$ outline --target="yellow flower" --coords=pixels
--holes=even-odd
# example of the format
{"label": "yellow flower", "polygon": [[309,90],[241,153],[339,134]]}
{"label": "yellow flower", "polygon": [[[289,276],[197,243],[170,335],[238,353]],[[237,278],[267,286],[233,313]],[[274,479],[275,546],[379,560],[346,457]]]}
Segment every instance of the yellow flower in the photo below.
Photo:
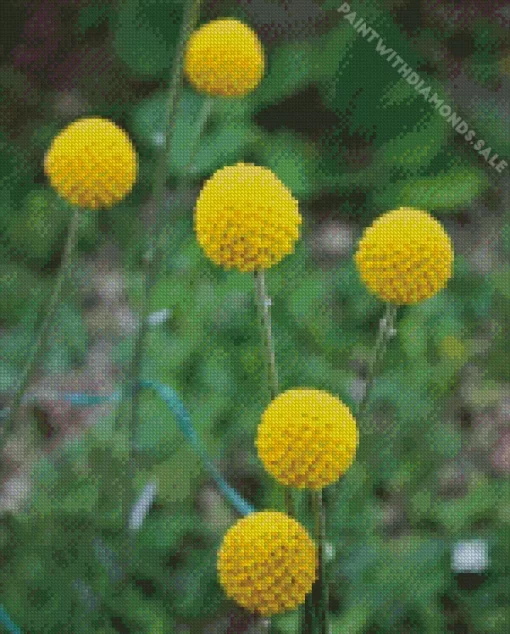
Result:
{"label": "yellow flower", "polygon": [[241,271],[251,271],[268,268],[277,263],[294,249],[294,245],[299,236],[299,228],[302,220],[298,208],[298,203],[287,188],[269,169],[251,164],[240,163],[219,169],[204,185],[196,203],[195,214],[195,229],[198,241],[208,257],[215,263],[228,269],[235,268]]}
{"label": "yellow flower", "polygon": [[263,76],[265,62],[263,49],[260,41],[255,32],[242,22],[232,18],[224,18],[209,22],[195,31],[188,40],[184,60],[184,70],[190,82],[199,92],[214,96],[236,97],[245,95],[257,87]]}
{"label": "yellow flower", "polygon": [[265,616],[269,616],[293,609],[301,604],[310,590],[316,577],[317,559],[316,546],[303,526],[284,513],[273,511],[254,512],[236,522],[227,532],[218,553],[217,565],[219,576],[219,580],[227,595],[248,610]]}
{"label": "yellow flower", "polygon": [[414,304],[431,297],[444,287],[452,274],[453,250],[450,238],[440,223],[427,212],[405,207],[390,211],[377,218],[371,226],[366,229],[358,247],[355,259],[361,278],[371,292],[383,300],[395,304]]}
{"label": "yellow flower", "polygon": [[89,209],[110,207],[121,200],[131,191],[137,177],[137,155],[132,143],[127,134],[113,122],[99,117],[78,119],[70,124],[56,136],[45,156],[44,168],[52,186],[60,196],[73,205]]}
{"label": "yellow flower", "polygon": [[269,405],[263,414],[257,433],[256,444],[258,454],[266,470],[277,480],[284,485],[300,488],[319,489],[336,481],[348,468],[353,462],[358,443],[358,431],[356,422],[348,407],[336,397],[325,391],[306,388],[290,389],[276,397]]}

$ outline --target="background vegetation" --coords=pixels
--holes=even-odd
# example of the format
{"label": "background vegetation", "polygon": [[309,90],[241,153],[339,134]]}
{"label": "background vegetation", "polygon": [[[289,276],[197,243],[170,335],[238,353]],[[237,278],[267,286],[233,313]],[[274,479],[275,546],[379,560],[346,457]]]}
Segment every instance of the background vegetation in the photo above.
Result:
{"label": "background vegetation", "polygon": [[[447,290],[423,304],[399,311],[398,331],[373,394],[372,421],[363,428],[358,459],[328,501],[334,633],[501,633],[508,632],[510,417],[509,363],[510,240],[507,177],[491,168],[336,11],[341,2],[253,0],[203,2],[203,20],[228,15],[240,17],[257,30],[267,49],[269,66],[261,87],[245,100],[216,102],[191,174],[185,177],[192,127],[202,99],[185,88],[169,170],[167,258],[153,297],[150,344],[144,375],[177,388],[190,412],[197,430],[230,483],[259,509],[281,504],[254,453],[254,433],[268,396],[258,337],[251,276],[218,270],[202,255],[192,232],[192,207],[201,183],[218,167],[243,159],[271,167],[301,201],[306,230],[296,252],[268,274],[282,389],[303,385],[331,390],[353,407],[360,396],[382,306],[360,285],[351,257],[361,229],[383,211],[405,204],[426,208],[442,220],[457,249],[455,276]],[[56,270],[69,212],[48,187],[41,170],[43,154],[55,133],[79,115],[107,115],[130,131],[140,154],[140,180],[130,199],[109,211],[85,215],[80,230],[79,253],[45,365],[30,392],[25,429],[9,439],[2,456],[0,508],[0,604],[25,634],[249,632],[253,619],[226,600],[216,580],[215,558],[219,540],[236,515],[215,488],[166,408],[151,393],[144,393],[137,486],[158,481],[156,501],[138,533],[129,574],[124,573],[121,504],[126,475],[127,437],[115,425],[115,405],[77,406],[58,398],[64,391],[110,395],[118,386],[129,359],[139,300],[144,221],[157,145],[161,142],[164,93],[182,12],[177,0],[30,0],[4,3],[0,25],[0,396],[6,406]],[[495,0],[487,6],[474,1],[368,0],[352,5],[447,101],[502,158],[510,157],[507,129],[510,62],[507,7]],[[454,572],[451,559],[456,542],[474,538],[486,541],[490,556],[486,571]],[[294,614],[275,620],[275,632],[293,634],[297,628]],[[0,629],[9,622],[0,610]]]}

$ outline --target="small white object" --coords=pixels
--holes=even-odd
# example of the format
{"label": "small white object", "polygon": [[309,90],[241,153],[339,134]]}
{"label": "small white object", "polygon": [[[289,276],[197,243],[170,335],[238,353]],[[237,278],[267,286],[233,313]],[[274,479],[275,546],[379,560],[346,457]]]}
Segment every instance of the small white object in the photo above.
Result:
{"label": "small white object", "polygon": [[147,319],[147,323],[152,326],[156,326],[164,324],[170,317],[173,312],[169,309],[161,309],[150,314]]}
{"label": "small white object", "polygon": [[390,322],[386,318],[382,317],[380,321],[380,329],[385,332],[385,333],[388,338],[389,339],[393,337],[397,334],[397,330],[393,327],[392,327]]}
{"label": "small white object", "polygon": [[353,399],[358,403],[362,400],[365,395],[366,390],[367,386],[367,382],[360,378],[355,378],[352,382],[350,388],[350,392]]}
{"label": "small white object", "polygon": [[328,562],[333,560],[335,555],[335,550],[333,544],[329,542],[326,542],[324,546],[324,552],[325,558]]}
{"label": "small white object", "polygon": [[265,305],[266,308],[270,308],[272,305],[272,299],[270,297],[266,296],[264,301]]}
{"label": "small white object", "polygon": [[154,145],[158,147],[160,147],[164,145],[165,139],[165,135],[161,132],[157,132],[152,135],[152,140]]}
{"label": "small white object", "polygon": [[479,573],[484,572],[489,566],[488,546],[487,541],[480,539],[472,539],[474,540],[459,541],[454,546],[452,557],[452,571],[461,573],[464,572]]}
{"label": "small white object", "polygon": [[129,530],[136,531],[140,529],[154,501],[157,491],[157,483],[153,481],[145,486],[140,496],[133,506],[131,510],[128,526]]}

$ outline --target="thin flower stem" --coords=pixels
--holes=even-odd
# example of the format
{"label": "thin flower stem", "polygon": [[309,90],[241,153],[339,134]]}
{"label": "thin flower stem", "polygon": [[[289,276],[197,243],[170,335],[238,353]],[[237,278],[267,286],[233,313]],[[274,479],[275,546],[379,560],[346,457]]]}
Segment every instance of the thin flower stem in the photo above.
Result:
{"label": "thin flower stem", "polygon": [[312,600],[314,605],[318,628],[318,634],[330,634],[329,625],[329,615],[328,610],[329,598],[325,554],[325,542],[326,538],[325,523],[325,513],[321,489],[310,493],[314,522],[314,531],[318,549],[318,564],[317,579],[312,589]]}
{"label": "thin flower stem", "polygon": [[[321,634],[330,634],[328,605],[329,603],[327,574],[325,558],[325,514],[322,491],[311,492],[311,503],[314,520],[314,530],[318,545],[318,577],[310,595],[306,597],[304,616],[302,623],[302,634],[313,634],[317,631]],[[378,372],[387,351],[388,343],[396,333],[395,327],[398,308],[394,305],[388,302],[383,316],[380,322],[375,344],[370,361],[363,397],[358,405],[357,415],[358,423],[364,426],[363,431],[368,432],[363,422],[369,402],[372,389]]]}
{"label": "thin flower stem", "polygon": [[75,248],[81,213],[80,209],[75,207],[69,226],[60,265],[51,295],[45,308],[41,323],[25,364],[19,384],[15,392],[6,423],[1,435],[2,439],[14,430],[18,422],[21,406],[26,392],[37,371],[46,351],[47,344],[54,318],[60,300],[63,285],[67,278],[71,268],[73,252]]}
{"label": "thin flower stem", "polygon": [[315,612],[312,593],[311,592],[305,597],[305,602],[302,608],[301,619],[300,634],[314,634]]}
{"label": "thin flower stem", "polygon": [[265,274],[263,270],[254,272],[256,296],[257,304],[261,326],[261,330],[264,349],[267,362],[267,369],[269,381],[270,396],[272,401],[279,394],[279,384],[272,331],[271,310],[270,312],[271,301],[266,291]]}
{"label": "thin flower stem", "polygon": [[[264,354],[266,360],[270,395],[272,401],[279,394],[279,382],[276,361],[272,331],[271,310],[270,312],[271,300],[266,292],[265,275],[264,270],[259,270],[254,273],[256,302],[258,310]],[[297,516],[292,492],[288,487],[284,487],[285,508],[288,514],[293,517]]]}
{"label": "thin flower stem", "polygon": [[214,98],[208,95],[207,94],[204,98],[196,121],[195,136],[192,140],[192,149],[189,160],[184,170],[185,176],[187,176],[191,174],[193,170],[195,161],[200,145],[200,140],[212,113],[214,102]]}
{"label": "thin flower stem", "polygon": [[[191,141],[192,148],[189,160],[183,171],[183,175],[176,188],[174,199],[178,205],[180,204],[190,186],[195,160],[199,149],[202,136],[211,115],[214,103],[214,98],[208,95],[204,97],[195,125],[194,135]],[[168,239],[170,223],[163,221],[153,243],[152,252],[154,256],[153,267],[155,278],[163,265],[165,254],[165,245]],[[156,280],[151,281],[151,290]]]}
{"label": "thin flower stem", "polygon": [[363,396],[358,406],[358,422],[362,424],[370,398],[371,391],[373,387],[376,377],[386,353],[389,341],[396,333],[395,328],[397,312],[397,308],[394,304],[387,303],[383,318],[380,321],[375,345],[372,353]]}
{"label": "thin flower stem", "polygon": [[[134,462],[138,451],[136,445],[136,436],[139,423],[140,395],[140,384],[144,351],[147,343],[148,327],[148,319],[150,311],[150,298],[157,276],[162,255],[160,246],[157,239],[160,229],[162,211],[164,207],[168,164],[177,114],[177,108],[183,84],[183,64],[186,42],[198,23],[201,0],[187,0],[175,57],[172,68],[166,110],[164,136],[164,143],[156,162],[151,204],[149,210],[147,243],[148,248],[144,261],[142,301],[140,311],[140,322],[134,345],[133,355],[128,379],[130,403],[129,424],[130,472],[134,473]],[[130,509],[125,509],[128,517]]]}

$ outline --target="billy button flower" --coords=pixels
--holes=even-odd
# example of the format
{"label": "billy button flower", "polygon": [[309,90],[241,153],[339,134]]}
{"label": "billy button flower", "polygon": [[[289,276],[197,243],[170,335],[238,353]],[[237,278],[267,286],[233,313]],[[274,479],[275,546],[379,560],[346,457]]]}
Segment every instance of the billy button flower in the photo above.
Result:
{"label": "billy button flower", "polygon": [[269,268],[291,253],[298,238],[302,219],[298,209],[298,203],[286,186],[267,168],[245,163],[239,163],[219,169],[204,185],[197,200],[195,210],[195,229],[198,241],[206,254],[213,262],[227,269],[235,268],[241,271],[256,271]]}
{"label": "billy button flower", "polygon": [[18,422],[24,395],[36,373],[47,346],[47,341],[65,282],[70,273],[79,227],[81,209],[94,209],[111,206],[123,199],[132,190],[137,174],[137,155],[129,138],[123,130],[107,119],[93,117],[76,120],[62,130],[53,140],[44,158],[44,170],[52,186],[60,196],[74,207],[61,257],[61,263],[55,279],[55,283],[44,309],[44,315],[28,354],[18,385],[15,390],[6,424],[0,430],[0,445],[8,434],[14,430]]}
{"label": "billy button flower", "polygon": [[371,292],[386,302],[397,305],[414,304],[431,297],[443,288],[451,276],[454,255],[451,241],[443,226],[427,212],[412,208],[404,207],[383,214],[377,218],[371,226],[366,229],[360,241],[355,257],[356,265],[362,280]]}
{"label": "billy button flower", "polygon": [[184,59],[184,70],[188,79],[197,91],[211,96],[242,97],[256,88],[262,79],[265,64],[264,53],[260,40],[253,30],[238,20],[231,18],[222,18],[207,23],[192,33],[186,47]]}
{"label": "billy button flower", "polygon": [[122,200],[131,190],[135,182],[137,174],[137,155],[130,138],[123,130],[110,120],[98,117],[78,119],[70,124],[55,137],[45,157],[44,168],[52,186],[62,198],[74,206],[87,209],[108,208]]}
{"label": "billy button flower", "polygon": [[218,553],[217,566],[220,583],[228,596],[245,608],[266,617],[294,609],[303,603],[316,578],[317,562],[317,549],[309,534],[301,524],[284,513],[273,511],[263,511],[252,513],[237,521],[226,533]]}
{"label": "billy button flower", "polygon": [[281,393],[266,408],[257,431],[256,445],[259,457],[267,471],[277,480],[284,485],[297,488],[320,489],[335,482],[349,467],[354,459],[358,443],[358,431],[355,419],[346,405],[332,394],[321,390],[305,388],[297,388]]}

